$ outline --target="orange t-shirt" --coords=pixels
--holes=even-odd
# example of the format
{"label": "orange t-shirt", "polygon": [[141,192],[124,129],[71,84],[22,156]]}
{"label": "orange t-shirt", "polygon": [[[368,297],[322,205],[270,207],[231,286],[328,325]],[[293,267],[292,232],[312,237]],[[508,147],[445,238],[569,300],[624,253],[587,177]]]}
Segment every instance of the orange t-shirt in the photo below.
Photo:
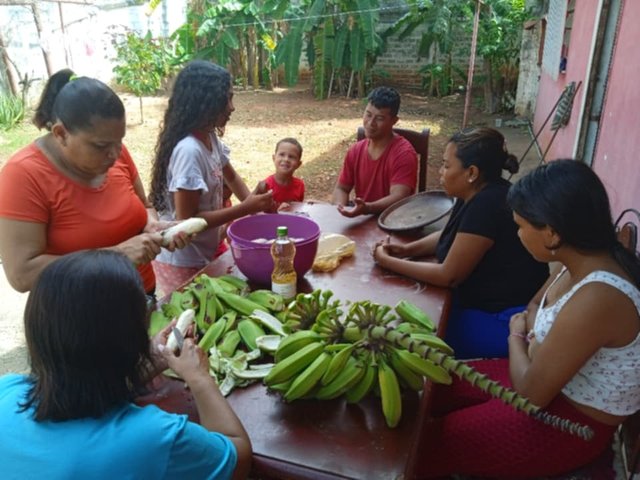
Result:
{"label": "orange t-shirt", "polygon": [[[114,246],[142,232],[147,222],[147,211],[134,189],[134,182],[138,177],[138,172],[127,149],[123,146],[121,155],[107,173],[104,183],[96,188],[85,186],[66,177],[52,164],[33,142],[13,155],[0,172],[0,217],[22,221],[47,224],[46,254],[60,255],[86,249],[94,249]],[[155,287],[155,279],[151,264],[145,264],[138,267],[144,283],[145,290],[150,293]]]}

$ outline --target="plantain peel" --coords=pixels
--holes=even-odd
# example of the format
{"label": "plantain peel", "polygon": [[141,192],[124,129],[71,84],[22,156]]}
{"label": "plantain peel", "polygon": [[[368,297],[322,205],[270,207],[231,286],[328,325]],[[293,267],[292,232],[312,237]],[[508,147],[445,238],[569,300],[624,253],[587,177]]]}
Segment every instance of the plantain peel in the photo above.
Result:
{"label": "plantain peel", "polygon": [[321,235],[318,244],[318,249],[312,266],[312,270],[318,272],[329,272],[335,270],[343,259],[351,256],[355,253],[356,245],[354,241],[343,235],[331,233]]}

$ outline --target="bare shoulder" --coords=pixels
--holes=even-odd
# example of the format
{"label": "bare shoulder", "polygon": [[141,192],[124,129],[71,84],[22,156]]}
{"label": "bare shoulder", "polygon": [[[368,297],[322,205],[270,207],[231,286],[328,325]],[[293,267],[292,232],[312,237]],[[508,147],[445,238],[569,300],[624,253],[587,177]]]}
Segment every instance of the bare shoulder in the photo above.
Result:
{"label": "bare shoulder", "polygon": [[640,318],[639,313],[632,299],[620,289],[603,282],[589,282],[578,289],[567,302],[560,313],[559,318],[565,326],[570,326],[595,335],[599,335],[604,346],[615,347],[627,344],[635,338],[640,330]]}

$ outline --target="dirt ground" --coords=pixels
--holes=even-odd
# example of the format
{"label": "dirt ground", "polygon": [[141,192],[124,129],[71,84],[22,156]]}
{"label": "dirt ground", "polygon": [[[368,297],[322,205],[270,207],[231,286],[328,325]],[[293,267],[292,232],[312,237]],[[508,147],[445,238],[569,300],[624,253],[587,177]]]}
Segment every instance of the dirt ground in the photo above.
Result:
{"label": "dirt ground", "polygon": [[[304,147],[303,164],[297,173],[305,182],[308,199],[329,200],[346,150],[354,142],[357,127],[361,124],[365,101],[357,99],[333,98],[322,101],[315,100],[307,89],[298,88],[293,90],[283,89],[272,91],[236,91],[234,98],[235,110],[227,127],[224,139],[231,149],[233,166],[251,187],[271,173],[273,169],[271,158],[276,142],[283,137],[296,137]],[[430,147],[430,167],[427,185],[434,187],[438,185],[437,171],[446,139],[461,126],[464,98],[459,95],[438,99],[403,92],[398,127],[421,130],[426,127],[431,128]],[[156,136],[166,103],[166,98],[144,98],[144,123],[140,125],[139,99],[123,94],[129,122],[125,143],[131,151],[146,186]],[[491,118],[472,107],[469,123],[487,123]]]}

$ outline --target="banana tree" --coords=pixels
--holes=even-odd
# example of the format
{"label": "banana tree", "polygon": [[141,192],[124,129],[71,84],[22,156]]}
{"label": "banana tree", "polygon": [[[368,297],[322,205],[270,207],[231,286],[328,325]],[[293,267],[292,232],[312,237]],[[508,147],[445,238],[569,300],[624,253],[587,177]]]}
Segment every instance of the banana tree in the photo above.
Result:
{"label": "banana tree", "polygon": [[423,29],[418,47],[418,55],[422,57],[432,57],[432,62],[424,67],[420,71],[424,76],[423,86],[430,95],[441,96],[449,95],[454,85],[454,77],[458,73],[454,67],[452,60],[457,37],[461,32],[470,31],[471,24],[469,22],[473,15],[473,3],[468,0],[409,0],[409,11],[383,33],[385,39],[396,33],[400,40],[406,39],[419,27]]}
{"label": "banana tree", "polygon": [[531,15],[525,8],[525,0],[486,0],[485,5],[481,12],[478,40],[478,54],[483,58],[485,110],[492,113],[498,110],[512,110],[515,102],[515,97],[519,68],[519,56],[521,45],[522,25]]}
{"label": "banana tree", "polygon": [[352,93],[354,77],[358,80],[358,95],[364,95],[366,77],[381,51],[383,40],[375,29],[378,19],[378,0],[312,0],[308,2],[303,2],[300,8],[290,10],[293,19],[287,32],[276,48],[276,62],[284,65],[286,81],[290,85],[297,83],[301,52],[306,44],[307,59],[313,71],[313,83],[314,93],[317,98],[327,98],[338,85],[347,84],[343,81],[345,76],[350,77],[347,95]]}
{"label": "banana tree", "polygon": [[[450,94],[456,70],[452,63],[457,37],[461,34],[471,35],[476,0],[409,0],[409,11],[384,33],[385,38],[398,32],[400,39],[406,38],[419,27],[424,28],[417,53],[421,56],[433,55],[433,63],[424,67],[423,72],[428,81],[427,89],[430,94]],[[483,76],[486,109],[492,113],[498,107],[508,107],[506,100],[515,93],[522,26],[528,15],[524,7],[524,0],[483,0],[478,35],[478,54],[483,60]],[[507,81],[500,80],[506,77]]]}
{"label": "banana tree", "polygon": [[269,24],[282,17],[289,4],[289,0],[269,0],[261,2],[246,0],[223,0],[213,4],[197,5],[189,10],[186,23],[171,36],[176,42],[176,53],[184,62],[196,57],[213,60],[222,65],[229,67],[233,75],[245,86],[250,84],[257,89],[261,82],[271,84],[271,68],[274,63],[274,53],[276,41],[273,37],[274,31],[269,29]]}

